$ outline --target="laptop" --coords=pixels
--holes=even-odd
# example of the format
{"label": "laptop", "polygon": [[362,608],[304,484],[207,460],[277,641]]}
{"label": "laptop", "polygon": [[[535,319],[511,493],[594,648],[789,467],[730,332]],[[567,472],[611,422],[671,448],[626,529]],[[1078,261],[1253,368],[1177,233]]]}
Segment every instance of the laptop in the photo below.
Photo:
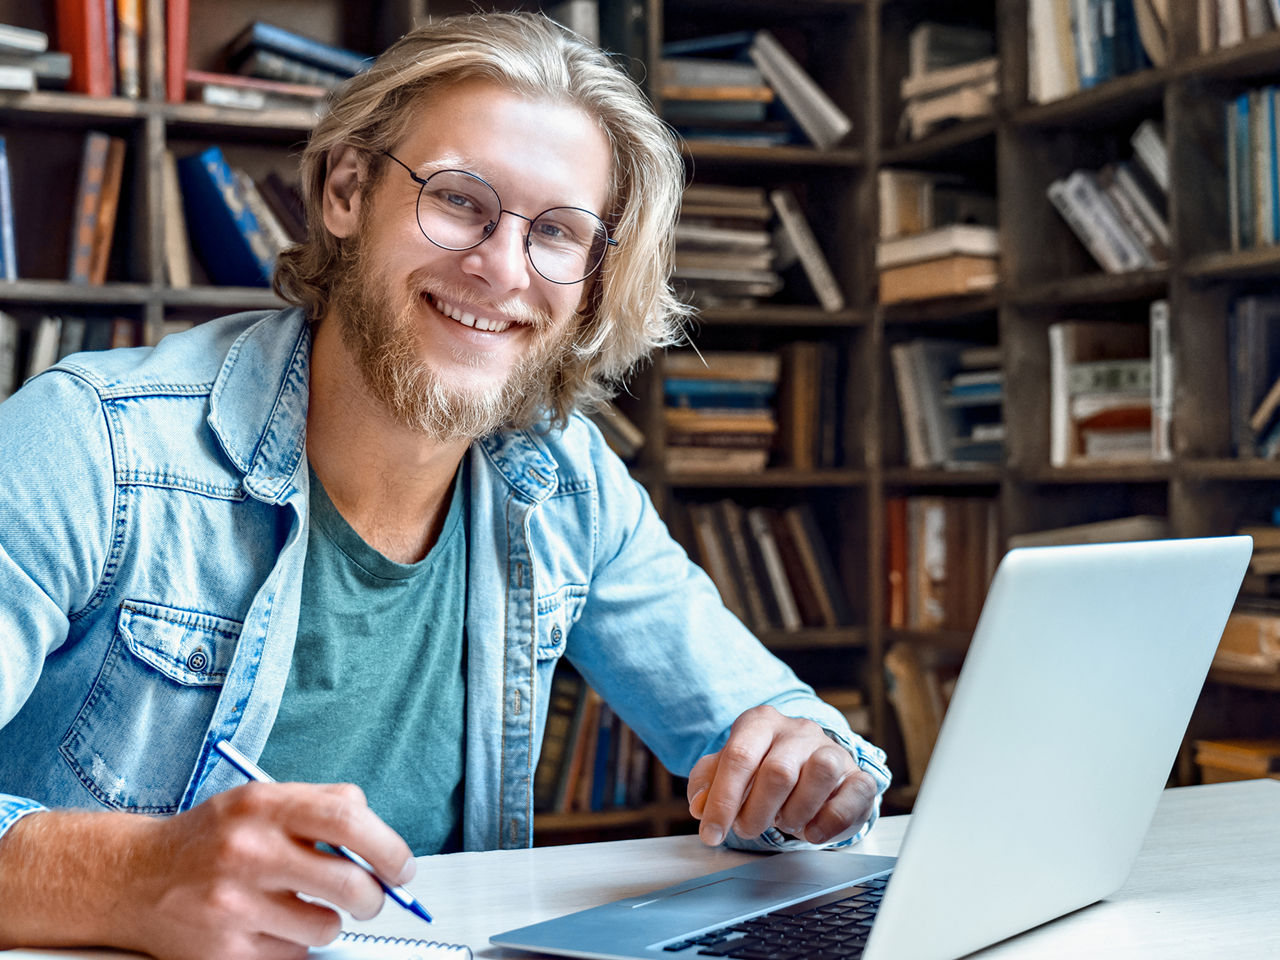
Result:
{"label": "laptop", "polygon": [[893,960],[952,960],[1107,897],[1123,884],[1143,842],[1249,560],[1252,544],[1248,536],[1012,549],[1004,558],[993,579],[897,858],[818,850],[779,853],[652,892],[492,936],[492,944],[537,952],[605,960],[700,960],[705,956]]}

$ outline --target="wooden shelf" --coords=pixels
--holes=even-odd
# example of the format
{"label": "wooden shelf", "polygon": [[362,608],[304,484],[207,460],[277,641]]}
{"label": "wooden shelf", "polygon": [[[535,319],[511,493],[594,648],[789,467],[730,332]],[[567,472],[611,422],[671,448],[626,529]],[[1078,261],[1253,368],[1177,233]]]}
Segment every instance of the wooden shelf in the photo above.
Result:
{"label": "wooden shelf", "polygon": [[1026,105],[1014,111],[1012,123],[1021,128],[1055,126],[1081,126],[1094,127],[1144,114],[1161,112],[1165,88],[1173,75],[1172,70],[1153,68],[1117,78],[1065,98],[1042,104]]}
{"label": "wooden shelf", "polygon": [[1040,283],[1007,291],[1006,302],[1031,310],[1042,309],[1050,310],[1065,306],[1146,301],[1163,296],[1167,293],[1170,276],[1167,267],[1119,274],[1095,273]]}
{"label": "wooden shelf", "polygon": [[763,303],[744,309],[713,307],[699,308],[693,323],[710,326],[759,326],[835,328],[863,326],[871,322],[871,312],[866,309],[851,308],[828,312],[817,306]]}
{"label": "wooden shelf", "polygon": [[672,487],[695,488],[715,487],[728,488],[760,488],[848,487],[864,485],[868,477],[864,471],[835,469],[825,470],[798,470],[786,468],[770,468],[758,474],[715,473],[697,474],[684,474],[670,473],[666,474],[666,482]]}
{"label": "wooden shelf", "polygon": [[1072,484],[1135,484],[1168,482],[1176,473],[1172,464],[1151,462],[1131,464],[1097,464],[1062,467],[1046,467],[1016,471],[1021,482],[1045,486]]}
{"label": "wooden shelf", "polygon": [[1280,674],[1258,674],[1212,668],[1209,673],[1209,681],[1216,683],[1231,686],[1259,690],[1280,692]]}
{"label": "wooden shelf", "polygon": [[960,123],[915,141],[884,146],[880,154],[880,165],[885,166],[904,166],[930,164],[961,150],[971,150],[982,141],[991,140],[990,146],[993,152],[998,122],[994,116]]}
{"label": "wooden shelf", "polygon": [[684,149],[687,156],[700,163],[787,167],[843,168],[854,169],[865,163],[863,151],[845,147],[836,147],[823,151],[809,146],[796,146],[792,145],[757,147],[700,141],[685,141]]}
{"label": "wooden shelf", "polygon": [[1280,72],[1276,67],[1280,62],[1280,31],[1273,30],[1233,46],[1190,57],[1175,66],[1174,71],[1179,78],[1192,78],[1202,80],[1246,81],[1274,79]]}
{"label": "wooden shelf", "polygon": [[853,648],[866,646],[867,640],[867,633],[865,629],[852,627],[838,628],[807,628],[799,631],[789,632],[775,630],[759,632],[757,635],[766,646],[775,651],[832,648]]}
{"label": "wooden shelf", "polygon": [[1005,467],[984,465],[979,467],[949,470],[902,467],[888,467],[883,470],[883,479],[886,487],[902,488],[913,487],[946,487],[997,486],[1008,476]]}
{"label": "wooden shelf", "polygon": [[1280,273],[1280,247],[1261,247],[1249,250],[1208,254],[1194,258],[1186,264],[1184,271],[1188,277],[1201,281],[1264,278],[1273,277]]}
{"label": "wooden shelf", "polygon": [[65,281],[22,279],[15,281],[0,281],[0,303],[41,305],[66,304],[81,306],[140,306],[145,304],[154,293],[154,289],[145,284],[127,283],[110,283],[99,285],[69,283]]}
{"label": "wooden shelf", "polygon": [[998,309],[1003,299],[999,290],[961,296],[903,302],[885,305],[880,308],[886,325],[909,325],[915,323],[964,322],[982,314],[993,313]]}
{"label": "wooden shelf", "polygon": [[1223,458],[1218,459],[1182,460],[1178,465],[1178,473],[1191,479],[1206,480],[1237,481],[1280,480],[1280,461],[1253,459],[1243,459]]}

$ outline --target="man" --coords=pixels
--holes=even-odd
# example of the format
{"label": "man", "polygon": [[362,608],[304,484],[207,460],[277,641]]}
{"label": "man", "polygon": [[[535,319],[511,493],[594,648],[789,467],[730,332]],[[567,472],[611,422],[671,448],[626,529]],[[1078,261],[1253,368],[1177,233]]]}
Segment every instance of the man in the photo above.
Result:
{"label": "man", "polygon": [[[635,87],[600,54],[538,16],[505,15],[442,21],[403,38],[335,99],[302,158],[310,237],[281,260],[276,287],[297,309],[222,318],[147,350],[76,356],[34,380],[0,408],[6,494],[0,521],[0,944],[112,944],[168,957],[294,957],[338,934],[336,905],[363,919],[378,912],[383,892],[366,872],[315,847],[343,843],[395,884],[413,875],[413,854],[529,844],[532,783],[554,664],[566,654],[671,770],[690,773],[690,806],[707,844],[846,841],[870,824],[888,779],[881,753],[861,740],[724,610],[708,580],[672,542],[642,491],[576,408],[601,396],[651,349],[674,341],[683,313],[666,280],[682,175],[678,151]],[[223,737],[235,744],[286,783],[248,785],[212,748]]]}

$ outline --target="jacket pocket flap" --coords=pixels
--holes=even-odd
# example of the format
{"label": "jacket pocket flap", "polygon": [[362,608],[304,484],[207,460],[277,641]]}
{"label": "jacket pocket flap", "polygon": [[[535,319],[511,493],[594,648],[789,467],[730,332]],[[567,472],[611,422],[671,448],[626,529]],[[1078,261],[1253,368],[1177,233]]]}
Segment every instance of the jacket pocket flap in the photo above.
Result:
{"label": "jacket pocket flap", "polygon": [[206,614],[127,600],[121,607],[117,630],[133,655],[176,682],[193,686],[222,685],[242,628],[241,623]]}

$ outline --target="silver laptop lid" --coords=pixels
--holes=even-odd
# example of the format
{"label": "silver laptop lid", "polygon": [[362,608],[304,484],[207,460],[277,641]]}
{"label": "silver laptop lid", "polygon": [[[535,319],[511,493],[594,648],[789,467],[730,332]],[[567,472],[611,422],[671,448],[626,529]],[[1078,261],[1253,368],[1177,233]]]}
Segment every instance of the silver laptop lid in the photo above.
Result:
{"label": "silver laptop lid", "polygon": [[863,960],[950,960],[1105,897],[1122,885],[1142,843],[1248,563],[1252,541],[1246,537],[1014,549],[1003,560],[994,578],[916,803],[900,855]]}

